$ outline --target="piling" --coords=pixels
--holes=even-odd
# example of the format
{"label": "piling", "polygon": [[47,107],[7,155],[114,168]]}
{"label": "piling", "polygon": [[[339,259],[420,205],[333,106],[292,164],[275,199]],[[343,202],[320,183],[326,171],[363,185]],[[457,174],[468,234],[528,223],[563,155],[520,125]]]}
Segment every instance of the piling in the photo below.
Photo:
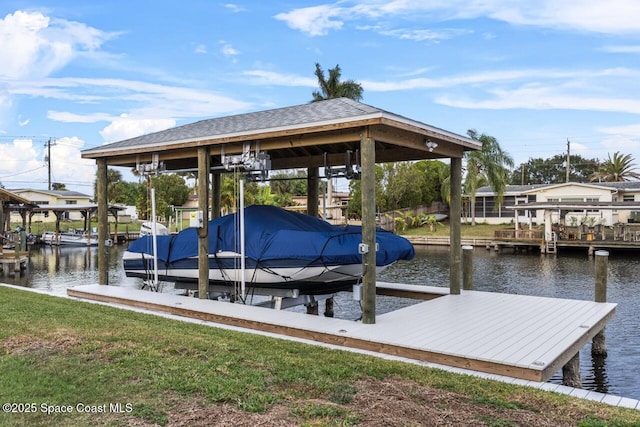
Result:
{"label": "piling", "polygon": [[332,296],[331,298],[327,298],[325,302],[325,309],[324,316],[327,317],[334,317],[334,300]]}
{"label": "piling", "polygon": [[582,386],[581,380],[580,365],[580,357],[578,351],[573,357],[567,364],[563,366],[562,370],[563,374],[563,385],[570,387],[579,388]]}
{"label": "piling", "polygon": [[[607,298],[607,284],[608,262],[609,251],[599,250],[595,252],[595,302],[606,302]],[[596,356],[605,357],[607,354],[605,329],[603,328],[599,333],[595,335],[592,341],[592,356]]]}
{"label": "piling", "polygon": [[473,246],[466,245],[462,247],[462,262],[463,274],[462,278],[463,282],[463,290],[473,290],[473,281],[472,277],[473,269]]}
{"label": "piling", "polygon": [[306,309],[306,313],[309,314],[314,315],[318,315],[318,303],[317,301],[313,301],[306,304],[305,305]]}

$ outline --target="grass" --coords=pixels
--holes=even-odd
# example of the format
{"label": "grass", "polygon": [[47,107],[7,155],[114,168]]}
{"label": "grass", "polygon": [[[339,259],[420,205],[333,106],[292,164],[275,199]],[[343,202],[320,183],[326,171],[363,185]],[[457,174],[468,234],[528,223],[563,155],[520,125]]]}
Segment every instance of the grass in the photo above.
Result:
{"label": "grass", "polygon": [[[212,413],[236,413],[246,417],[266,417],[278,407],[290,423],[302,425],[353,425],[366,422],[368,414],[378,406],[391,413],[404,401],[420,401],[419,410],[462,411],[450,399],[463,403],[472,420],[479,420],[488,425],[521,425],[516,421],[524,412],[529,417],[544,414],[558,424],[591,426],[608,425],[625,426],[640,425],[640,412],[577,399],[566,396],[353,353],[167,319],[115,308],[0,287],[0,326],[0,394],[3,403],[29,404],[37,410],[27,413],[0,413],[0,426],[31,426],[44,425],[77,426],[171,425],[178,417],[196,417],[200,414],[209,414],[201,424],[190,421],[192,425],[208,425]],[[410,389],[409,397],[367,407],[362,404],[363,392],[376,392],[381,399],[393,389]],[[78,408],[107,409],[96,413],[80,412]],[[57,413],[67,406],[72,406],[72,413]],[[431,404],[435,396],[445,396],[444,400]],[[409,420],[404,424],[418,424],[420,419]],[[394,385],[389,390],[376,384]],[[51,408],[54,413],[46,414],[43,408]]]}
{"label": "grass", "polygon": [[[493,238],[495,230],[507,230],[515,228],[513,224],[493,224],[479,223],[474,226],[464,222],[461,226],[461,236],[464,238]],[[438,236],[449,237],[450,233],[450,227],[448,222],[439,223],[434,231],[430,231],[428,227],[424,226],[419,228],[409,228],[400,234],[411,236]]]}

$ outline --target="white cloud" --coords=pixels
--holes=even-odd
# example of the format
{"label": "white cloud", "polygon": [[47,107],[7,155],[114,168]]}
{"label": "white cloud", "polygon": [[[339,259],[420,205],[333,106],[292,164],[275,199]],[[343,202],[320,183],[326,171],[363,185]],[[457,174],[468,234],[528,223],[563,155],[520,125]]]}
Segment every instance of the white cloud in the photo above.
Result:
{"label": "white cloud", "polygon": [[0,163],[0,180],[7,185],[5,181],[10,178],[13,179],[25,174],[24,178],[30,178],[37,174],[37,169],[43,167],[43,161],[37,159],[38,151],[34,148],[32,139],[23,139],[19,138],[14,140],[9,143],[0,143],[0,157],[2,160]]}
{"label": "white cloud", "polygon": [[228,56],[235,56],[240,54],[240,52],[234,48],[231,44],[223,41],[219,41],[222,46],[221,51],[223,55]]}
{"label": "white cloud", "polygon": [[100,133],[106,143],[118,141],[127,139],[158,131],[173,127],[177,124],[174,119],[141,119],[131,118],[124,115],[115,119],[107,126],[103,129]]}
{"label": "white cloud", "polygon": [[[52,182],[56,182],[69,183],[68,187],[74,185],[85,185],[80,191],[92,193],[92,186],[95,179],[96,164],[94,160],[81,158],[81,151],[85,144],[84,141],[76,137],[65,137],[57,139],[51,149],[51,166]],[[88,188],[86,184],[91,184]]]}
{"label": "white cloud", "polygon": [[572,93],[561,87],[547,86],[525,86],[517,89],[496,89],[489,91],[490,97],[479,97],[444,95],[437,97],[435,101],[440,104],[458,108],[475,109],[523,109],[540,110],[559,109],[591,111],[618,112],[640,114],[640,100],[633,98],[622,98],[602,97],[586,94]]}
{"label": "white cloud", "polygon": [[38,12],[17,11],[0,19],[0,65],[0,78],[19,79],[39,77],[44,77],[64,67],[79,55],[90,53],[98,49],[103,42],[117,35],[114,33],[105,33],[81,23],[48,17]]}
{"label": "white cloud", "polygon": [[615,53],[630,53],[634,54],[636,53],[640,53],[640,45],[612,45],[610,46],[606,46],[600,49],[601,50],[606,52]]}
{"label": "white cloud", "polygon": [[246,9],[236,4],[230,3],[228,3],[224,5],[225,8],[235,13],[246,11]]}
{"label": "white cloud", "polygon": [[398,17],[412,16],[428,23],[438,20],[489,18],[513,24],[612,34],[640,34],[640,3],[635,0],[612,0],[605,2],[598,0],[563,1],[551,0],[532,0],[525,2],[513,0],[434,0],[430,1],[418,0],[398,0],[387,2],[373,0],[363,1],[343,1],[316,6],[294,9],[288,12],[278,14],[275,18],[286,22],[289,27],[313,36],[326,35],[331,30],[342,28],[346,21],[369,19],[377,20],[383,18],[388,21]]}
{"label": "white cloud", "polygon": [[317,79],[298,76],[296,75],[279,73],[261,70],[251,70],[243,72],[243,75],[254,78],[250,83],[257,84],[276,85],[287,86],[295,86],[316,87],[318,84]]}
{"label": "white cloud", "polygon": [[340,19],[333,19],[342,15],[342,13],[349,10],[331,5],[316,6],[296,9],[289,12],[277,14],[274,18],[286,22],[289,27],[293,29],[299,30],[312,36],[319,36],[326,35],[331,30],[338,30],[342,28],[344,22]]}
{"label": "white cloud", "polygon": [[202,44],[198,44],[195,48],[194,51],[195,53],[200,54],[205,54],[207,53],[207,49],[206,45]]}

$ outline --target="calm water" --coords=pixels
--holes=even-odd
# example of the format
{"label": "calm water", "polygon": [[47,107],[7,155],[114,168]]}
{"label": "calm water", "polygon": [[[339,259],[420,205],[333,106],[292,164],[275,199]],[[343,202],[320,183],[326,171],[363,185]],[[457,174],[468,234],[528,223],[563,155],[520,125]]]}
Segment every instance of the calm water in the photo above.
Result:
{"label": "calm water", "polygon": [[[581,353],[583,388],[640,399],[640,318],[638,314],[640,307],[640,257],[636,254],[612,254],[609,259],[608,282],[608,301],[618,303],[616,314],[607,327],[607,343],[609,355],[606,360],[593,362],[590,353],[590,346],[586,346]],[[474,252],[474,286],[476,290],[540,296],[590,300],[594,299],[594,262],[583,253],[562,253],[556,257],[535,255],[500,253],[477,248]],[[51,291],[56,294],[65,294],[68,287],[97,282],[97,248],[59,248],[45,247],[33,250],[27,273],[19,277],[3,276],[0,281]],[[380,280],[449,287],[449,248],[427,247],[418,249],[416,258],[410,262],[399,263],[389,268],[380,276]],[[140,288],[141,280],[125,278],[120,259],[124,247],[111,248],[109,284]],[[360,316],[360,309],[349,293],[340,293],[335,300],[336,317],[356,319]],[[414,303],[413,301],[379,296],[376,309],[378,314]],[[163,284],[163,292],[175,292],[170,284]],[[552,381],[559,382],[561,377],[559,373]]]}

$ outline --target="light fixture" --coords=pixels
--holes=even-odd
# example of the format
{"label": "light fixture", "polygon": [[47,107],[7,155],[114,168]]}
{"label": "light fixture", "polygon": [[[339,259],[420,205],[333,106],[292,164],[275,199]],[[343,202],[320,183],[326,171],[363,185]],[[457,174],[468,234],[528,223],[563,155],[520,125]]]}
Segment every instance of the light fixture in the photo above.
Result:
{"label": "light fixture", "polygon": [[426,139],[425,144],[426,147],[428,148],[429,152],[433,152],[436,147],[437,149],[438,144],[434,142],[429,139]]}

